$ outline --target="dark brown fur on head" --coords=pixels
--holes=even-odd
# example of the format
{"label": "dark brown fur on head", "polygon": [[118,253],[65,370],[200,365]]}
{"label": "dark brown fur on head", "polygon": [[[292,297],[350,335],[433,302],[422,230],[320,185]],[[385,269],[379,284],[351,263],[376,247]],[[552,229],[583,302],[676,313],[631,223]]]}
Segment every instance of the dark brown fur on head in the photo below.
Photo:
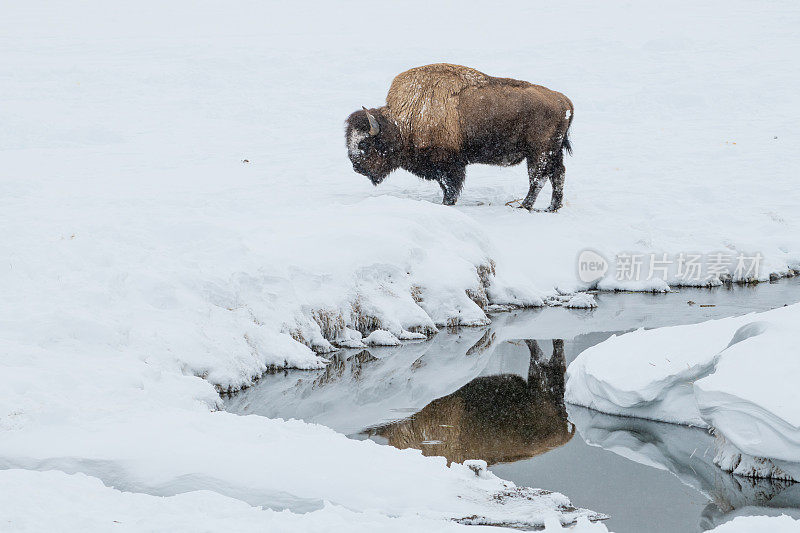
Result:
{"label": "dark brown fur on head", "polygon": [[[367,176],[374,185],[381,183],[391,172],[400,166],[400,154],[402,149],[399,129],[392,119],[386,116],[384,108],[356,111],[349,116],[346,122],[346,138],[348,152],[354,171]],[[368,111],[380,126],[377,134],[369,135],[371,130]]]}

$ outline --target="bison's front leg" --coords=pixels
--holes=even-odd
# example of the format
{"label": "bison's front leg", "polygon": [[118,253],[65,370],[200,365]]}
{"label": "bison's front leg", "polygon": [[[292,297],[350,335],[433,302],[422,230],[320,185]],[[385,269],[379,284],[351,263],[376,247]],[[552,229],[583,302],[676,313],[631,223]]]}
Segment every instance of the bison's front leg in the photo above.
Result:
{"label": "bison's front leg", "polygon": [[539,193],[543,187],[547,179],[546,171],[547,165],[547,158],[544,154],[534,159],[528,158],[529,191],[526,197],[522,202],[520,207],[531,210],[536,200]]}
{"label": "bison's front leg", "polygon": [[443,205],[455,205],[461,191],[465,177],[465,167],[461,166],[457,166],[443,170],[437,171],[436,181],[438,182],[443,192]]}

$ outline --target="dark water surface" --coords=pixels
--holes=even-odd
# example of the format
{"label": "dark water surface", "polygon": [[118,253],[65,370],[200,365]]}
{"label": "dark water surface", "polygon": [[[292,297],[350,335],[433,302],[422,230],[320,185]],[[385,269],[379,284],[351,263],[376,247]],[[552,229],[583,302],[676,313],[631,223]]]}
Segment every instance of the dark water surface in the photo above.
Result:
{"label": "dark water surface", "polygon": [[577,506],[609,514],[608,529],[617,533],[664,532],[687,533],[707,530],[741,514],[791,514],[800,517],[800,484],[747,479],[729,475],[713,465],[714,439],[707,432],[692,428],[603,414],[563,404],[565,368],[580,352],[616,334],[634,329],[684,324],[766,310],[800,301],[800,281],[791,279],[768,284],[683,290],[666,294],[597,294],[597,310],[550,308],[497,314],[489,327],[442,331],[431,340],[393,347],[340,351],[325,370],[314,372],[292,371],[265,376],[257,385],[226,400],[226,409],[235,413],[299,419],[324,424],[355,439],[371,439],[400,448],[414,448],[458,462],[478,458],[486,460],[495,474],[519,484],[564,492]]}

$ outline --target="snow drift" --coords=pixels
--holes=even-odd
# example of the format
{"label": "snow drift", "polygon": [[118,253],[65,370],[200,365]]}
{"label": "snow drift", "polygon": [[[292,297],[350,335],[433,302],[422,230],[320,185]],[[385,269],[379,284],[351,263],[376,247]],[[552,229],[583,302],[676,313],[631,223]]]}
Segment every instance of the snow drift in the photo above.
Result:
{"label": "snow drift", "polygon": [[714,461],[722,468],[740,475],[800,480],[800,408],[796,401],[796,384],[800,378],[800,365],[796,348],[797,325],[800,321],[800,303],[770,311],[692,325],[636,331],[610,339],[584,351],[569,365],[567,372],[566,401],[609,413],[711,428],[717,437],[717,455]]}

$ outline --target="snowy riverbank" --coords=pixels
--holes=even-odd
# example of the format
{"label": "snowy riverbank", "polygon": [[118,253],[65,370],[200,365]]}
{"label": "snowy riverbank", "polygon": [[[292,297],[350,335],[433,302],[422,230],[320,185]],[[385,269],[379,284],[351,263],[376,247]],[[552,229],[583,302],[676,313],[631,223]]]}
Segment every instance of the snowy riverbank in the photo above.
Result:
{"label": "snowy riverbank", "polygon": [[[142,493],[123,492],[105,486],[97,480],[82,474],[67,474],[55,471],[0,470],[0,491],[5,497],[0,502],[0,512],[9,531],[103,532],[110,530],[128,532],[169,530],[176,533],[235,529],[242,532],[261,532],[266,530],[284,533],[355,532],[459,531],[468,532],[498,531],[493,528],[439,521],[410,516],[390,518],[378,512],[356,512],[329,504],[318,510],[302,514],[252,507],[237,499],[227,497],[209,490],[184,493],[162,498]],[[709,531],[713,533],[795,533],[800,530],[800,522],[788,516],[738,516]],[[548,533],[566,532],[575,533],[609,533],[603,523],[580,520],[575,526],[564,528],[551,516],[544,530]]]}
{"label": "snowy riverbank", "polygon": [[[246,385],[269,365],[316,368],[331,344],[349,344],[378,326],[401,338],[409,331],[428,332],[438,325],[486,323],[486,304],[541,305],[548,297],[586,287],[576,276],[578,252],[593,248],[612,261],[618,253],[665,254],[674,261],[683,253],[761,254],[759,279],[800,267],[800,194],[793,183],[800,156],[788,148],[798,134],[783,110],[799,104],[795,92],[779,93],[781,106],[762,102],[763,80],[775,78],[775,87],[790,86],[785,69],[773,69],[761,59],[787,53],[784,39],[792,27],[776,6],[753,17],[723,16],[719,26],[703,27],[704,43],[687,44],[685,19],[659,18],[660,33],[640,32],[653,12],[626,9],[631,29],[598,46],[584,30],[551,58],[552,29],[526,44],[538,53],[488,54],[475,42],[459,41],[460,49],[435,58],[470,63],[489,72],[539,80],[568,93],[576,105],[575,156],[568,161],[567,206],[557,214],[529,213],[503,205],[528,188],[524,168],[471,167],[461,203],[454,209],[438,205],[438,187],[399,172],[376,189],[348,167],[341,121],[362,103],[381,103],[392,75],[413,63],[435,59],[417,47],[400,52],[381,43],[352,65],[348,51],[361,48],[352,32],[329,30],[347,9],[306,21],[336,35],[333,49],[284,34],[300,12],[274,6],[240,6],[277,15],[267,30],[231,13],[164,7],[160,23],[131,14],[122,25],[98,4],[64,12],[76,26],[50,25],[60,14],[31,2],[5,19],[4,59],[12,71],[2,104],[6,132],[0,135],[5,268],[2,277],[7,337],[42,347],[63,341],[166,359],[183,372],[200,375],[224,389]],[[601,288],[665,289],[660,280],[616,280],[613,262]],[[680,79],[653,64],[681,59],[694,75]],[[599,8],[585,3],[576,23],[594,27]],[[162,22],[187,18],[179,31],[162,33]],[[216,24],[216,16],[235,17],[237,32]],[[680,167],[674,154],[691,154],[692,167]],[[558,18],[560,10],[537,9],[537,16]],[[759,34],[758,45],[742,47],[747,34]],[[584,65],[577,70],[562,58],[565,52]],[[730,85],[739,87],[735,101],[724,98]],[[320,89],[315,72],[331,72]],[[679,284],[673,264],[666,281]],[[751,176],[767,173],[754,188]],[[195,44],[210,35],[212,46]],[[297,70],[297,56],[309,67]],[[587,82],[585,67],[596,66]]]}

